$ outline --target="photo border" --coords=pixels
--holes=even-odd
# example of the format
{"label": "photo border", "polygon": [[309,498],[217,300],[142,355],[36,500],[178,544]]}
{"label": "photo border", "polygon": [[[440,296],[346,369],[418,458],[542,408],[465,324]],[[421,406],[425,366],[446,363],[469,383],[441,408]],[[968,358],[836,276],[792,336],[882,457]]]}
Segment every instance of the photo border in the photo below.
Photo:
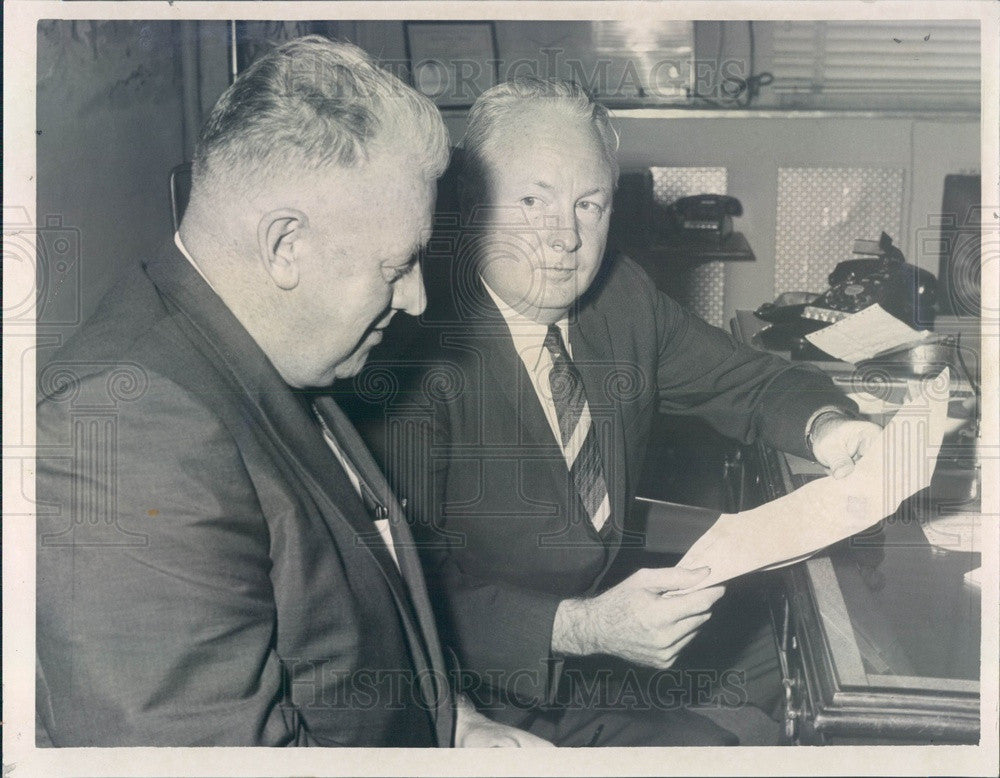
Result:
{"label": "photo border", "polygon": [[[34,748],[35,557],[33,521],[3,522],[3,579],[4,775],[171,776],[389,775],[593,775],[718,774],[745,775],[864,774],[868,775],[937,774],[995,775],[997,771],[997,581],[997,527],[984,542],[982,606],[984,616],[981,695],[982,739],[979,746],[832,746],[821,749],[779,748],[574,749],[478,752],[390,749],[153,748]],[[894,18],[979,18],[981,22],[983,93],[981,120],[983,203],[998,203],[998,91],[997,50],[1000,5],[987,2],[806,2],[618,3],[596,2],[382,2],[140,2],[58,2],[47,0],[9,0],[4,9],[4,218],[7,229],[8,208],[25,207],[34,224],[36,22],[40,19],[266,19],[271,18],[308,19],[560,19],[621,18],[654,10],[668,18],[725,19]],[[4,330],[4,402],[4,477],[6,485],[13,464],[31,461],[34,448],[34,397],[23,396],[21,374],[34,374],[34,331],[27,329],[12,333]],[[984,363],[984,398],[995,398],[983,408],[983,435],[994,447],[998,442],[997,363]],[[3,512],[31,514],[33,493],[4,488]],[[983,299],[1000,299],[996,269],[983,277]],[[998,478],[984,470],[984,499],[996,507]],[[983,351],[995,357],[1000,340],[994,330],[983,332]],[[17,299],[17,291],[4,273],[4,298]]]}

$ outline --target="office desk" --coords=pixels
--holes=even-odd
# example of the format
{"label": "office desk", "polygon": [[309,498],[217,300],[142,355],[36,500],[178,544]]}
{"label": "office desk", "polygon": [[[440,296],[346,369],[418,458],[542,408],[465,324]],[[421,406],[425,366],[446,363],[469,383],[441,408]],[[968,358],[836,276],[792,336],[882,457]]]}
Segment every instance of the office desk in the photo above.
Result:
{"label": "office desk", "polygon": [[[979,588],[966,583],[963,574],[981,565],[981,556],[954,543],[929,544],[921,525],[927,516],[951,515],[970,520],[980,510],[978,473],[974,441],[950,435],[942,447],[935,478],[927,492],[904,503],[898,512],[874,527],[782,572],[785,584],[772,605],[786,694],[786,735],[792,743],[978,743],[979,734],[979,652],[981,621]],[[756,502],[774,499],[823,474],[815,465],[760,445],[746,452],[752,491]],[[743,311],[733,325],[738,337],[747,337],[757,325]]]}

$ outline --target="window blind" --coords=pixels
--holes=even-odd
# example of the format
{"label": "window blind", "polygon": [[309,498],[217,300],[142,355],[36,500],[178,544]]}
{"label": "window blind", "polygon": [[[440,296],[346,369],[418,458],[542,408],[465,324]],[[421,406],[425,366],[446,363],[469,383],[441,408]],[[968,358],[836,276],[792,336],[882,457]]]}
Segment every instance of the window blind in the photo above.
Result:
{"label": "window blind", "polygon": [[978,21],[955,20],[901,21],[878,21],[775,22],[773,35],[773,60],[770,69],[774,76],[773,90],[784,106],[817,108],[916,108],[970,110],[978,109],[980,100],[980,33]]}

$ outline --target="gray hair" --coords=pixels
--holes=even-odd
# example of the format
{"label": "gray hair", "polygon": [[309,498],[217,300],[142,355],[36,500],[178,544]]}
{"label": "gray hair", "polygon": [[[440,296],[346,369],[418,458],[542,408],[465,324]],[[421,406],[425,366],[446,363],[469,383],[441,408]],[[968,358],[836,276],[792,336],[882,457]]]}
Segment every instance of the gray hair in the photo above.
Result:
{"label": "gray hair", "polygon": [[353,45],[314,35],[294,39],[266,53],[241,74],[218,100],[200,134],[193,164],[194,182],[236,171],[266,177],[280,166],[289,164],[314,171],[328,165],[351,167],[365,162],[375,145],[407,148],[430,178],[439,177],[447,165],[449,149],[448,134],[438,110],[431,101],[377,65],[364,51]]}
{"label": "gray hair", "polygon": [[618,158],[619,136],[611,124],[608,109],[593,99],[585,89],[575,82],[559,78],[540,78],[532,76],[520,76],[492,87],[479,96],[470,111],[467,128],[461,144],[463,151],[463,167],[461,178],[463,185],[475,190],[484,182],[475,180],[490,169],[485,163],[485,150],[498,127],[503,124],[514,111],[534,102],[539,106],[552,106],[565,113],[568,118],[590,122],[593,128],[612,172],[612,181],[617,182],[619,170]]}

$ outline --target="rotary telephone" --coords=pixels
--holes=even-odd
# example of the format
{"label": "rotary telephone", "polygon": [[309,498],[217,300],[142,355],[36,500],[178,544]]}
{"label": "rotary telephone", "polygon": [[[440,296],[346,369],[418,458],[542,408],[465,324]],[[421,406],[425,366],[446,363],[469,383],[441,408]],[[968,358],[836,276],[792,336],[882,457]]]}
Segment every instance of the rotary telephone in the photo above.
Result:
{"label": "rotary telephone", "polygon": [[818,296],[810,294],[802,295],[789,305],[789,296],[784,295],[775,302],[762,305],[754,314],[771,324],[758,334],[759,343],[769,349],[790,351],[801,358],[816,358],[807,352],[812,348],[804,336],[877,303],[895,317],[915,328],[926,327],[933,323],[938,284],[933,274],[906,262],[900,250],[892,244],[890,236],[883,232],[879,241],[856,240],[853,252],[867,257],[840,262],[828,277],[830,288]]}
{"label": "rotary telephone", "polygon": [[743,210],[740,201],[731,196],[711,194],[702,194],[680,198],[663,209],[662,218],[656,218],[661,240],[681,236],[698,239],[713,239],[721,243],[733,232],[733,217],[742,216]]}

